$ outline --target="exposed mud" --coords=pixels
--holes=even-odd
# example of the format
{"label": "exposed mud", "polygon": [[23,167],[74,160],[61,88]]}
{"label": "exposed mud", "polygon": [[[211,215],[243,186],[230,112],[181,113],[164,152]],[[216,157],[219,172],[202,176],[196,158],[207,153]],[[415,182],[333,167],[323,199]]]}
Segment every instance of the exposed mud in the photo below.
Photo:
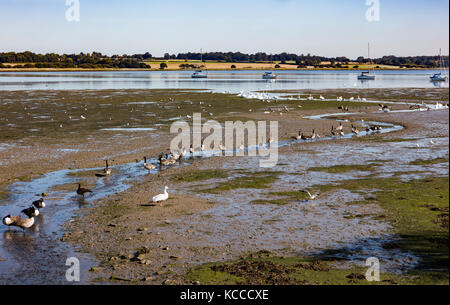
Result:
{"label": "exposed mud", "polygon": [[[342,116],[344,129],[349,136],[338,138],[326,138],[335,120],[312,120],[307,116],[329,113],[335,108],[326,108],[266,114],[262,113],[266,106],[261,102],[250,108],[260,110],[245,113],[246,118],[277,119],[280,123],[279,163],[274,169],[278,174],[266,187],[252,186],[214,192],[202,192],[246,175],[252,178],[258,171],[258,158],[252,157],[220,157],[187,159],[185,163],[159,171],[147,172],[135,159],[141,159],[143,154],[153,156],[165,149],[168,137],[163,131],[152,134],[153,141],[150,145],[135,131],[126,131],[127,135],[120,136],[112,143],[94,128],[84,144],[66,145],[50,158],[45,157],[62,144],[51,143],[44,139],[41,145],[33,145],[34,137],[27,137],[20,141],[1,146],[0,155],[3,170],[0,178],[11,194],[0,209],[3,215],[6,211],[17,212],[43,192],[49,192],[48,208],[44,209],[42,219],[50,219],[35,227],[35,233],[0,230],[3,235],[0,262],[0,282],[15,283],[28,277],[29,284],[39,282],[43,269],[49,275],[42,281],[50,283],[65,283],[65,258],[74,255],[72,244],[78,249],[76,256],[81,257],[81,253],[90,253],[82,261],[83,282],[162,283],[201,263],[234,259],[245,253],[263,250],[275,250],[292,255],[315,255],[330,249],[348,249],[338,254],[353,262],[359,263],[370,254],[384,260],[383,270],[398,272],[407,270],[418,258],[385,244],[395,243],[390,224],[382,216],[384,211],[376,205],[347,205],[367,195],[350,193],[344,190],[320,194],[319,199],[307,201],[304,197],[283,194],[368,175],[389,176],[403,171],[403,179],[433,175],[448,175],[448,164],[412,165],[408,163],[424,156],[428,158],[448,158],[448,111],[436,111],[401,113],[370,113],[377,110],[377,106],[354,106],[365,114]],[[226,270],[245,278],[244,270],[260,275],[245,283],[293,284],[295,279],[290,278],[286,268],[265,263],[245,263]],[[375,134],[350,137],[350,121],[355,121],[362,127],[368,120],[402,126],[393,134]],[[103,179],[71,169],[42,174],[52,170],[71,167],[100,171],[104,156],[114,160],[113,175]],[[308,168],[343,164],[356,165],[377,163],[366,170],[359,168],[339,173],[309,171]],[[324,136],[318,141],[287,142],[299,129],[315,130]],[[176,178],[194,172],[209,169],[227,171],[223,175],[190,181]],[[17,261],[17,251],[26,249],[32,244],[36,245],[28,253],[52,253],[37,265],[32,255]],[[76,197],[72,187],[78,181],[94,189],[94,195],[83,200]],[[161,206],[149,203],[152,196],[161,192],[163,185],[170,185],[170,198]],[[255,205],[252,200],[284,200],[282,205],[271,204]],[[407,141],[378,142],[380,136],[386,139],[403,138]],[[61,226],[74,215],[80,215],[68,223],[66,233]],[[234,116],[214,109],[225,119]],[[280,270],[269,278],[265,270]],[[170,117],[179,118],[179,113],[170,113]],[[438,219],[445,226],[445,216]],[[74,136],[75,142],[82,139]]]}

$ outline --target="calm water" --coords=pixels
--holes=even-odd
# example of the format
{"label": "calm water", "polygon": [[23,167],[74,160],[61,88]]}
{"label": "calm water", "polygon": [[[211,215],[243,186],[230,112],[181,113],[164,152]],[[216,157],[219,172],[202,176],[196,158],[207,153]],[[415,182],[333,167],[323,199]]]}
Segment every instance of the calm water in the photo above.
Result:
{"label": "calm water", "polygon": [[434,70],[425,70],[403,71],[388,70],[375,72],[377,80],[361,82],[357,80],[358,71],[277,71],[279,78],[274,81],[267,81],[262,79],[263,71],[208,71],[208,79],[191,79],[192,71],[130,71],[98,72],[0,72],[0,90],[46,90],[50,89],[63,90],[98,89],[159,89],[163,88],[172,89],[206,89],[221,92],[225,91],[230,92],[264,90],[309,89],[365,88],[398,88],[413,87],[418,88],[449,87],[448,82],[442,83],[431,83],[428,77],[438,71]]}

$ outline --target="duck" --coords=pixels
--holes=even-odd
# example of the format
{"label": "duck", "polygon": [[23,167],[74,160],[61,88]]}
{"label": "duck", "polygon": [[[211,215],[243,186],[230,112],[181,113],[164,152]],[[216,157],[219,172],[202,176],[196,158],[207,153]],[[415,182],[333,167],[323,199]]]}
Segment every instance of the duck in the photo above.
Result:
{"label": "duck", "polygon": [[164,191],[164,193],[156,195],[157,196],[152,197],[152,202],[154,202],[156,203],[164,201],[168,199],[169,195],[167,191],[170,188],[167,186],[165,186]]}
{"label": "duck", "polygon": [[39,198],[41,199],[32,202],[32,204],[35,208],[40,209],[44,208],[45,207],[45,203],[43,198]]}
{"label": "duck", "polygon": [[3,224],[7,226],[15,226],[23,229],[24,230],[29,228],[33,226],[35,221],[34,218],[35,217],[39,215],[39,212],[37,208],[36,210],[33,206],[29,208],[21,211],[29,218],[23,218],[20,216],[13,216],[9,215],[5,216],[2,220]]}
{"label": "duck", "polygon": [[106,175],[110,175],[112,172],[112,170],[109,166],[108,160],[105,160],[105,165],[106,163],[104,170],[104,174]]}
{"label": "duck", "polygon": [[83,196],[87,193],[91,193],[93,192],[89,189],[85,188],[81,188],[81,186],[82,185],[78,184],[77,194]]}
{"label": "duck", "polygon": [[144,168],[148,170],[152,170],[156,168],[156,165],[149,163],[147,163],[147,159],[145,155],[143,158],[144,158]]}

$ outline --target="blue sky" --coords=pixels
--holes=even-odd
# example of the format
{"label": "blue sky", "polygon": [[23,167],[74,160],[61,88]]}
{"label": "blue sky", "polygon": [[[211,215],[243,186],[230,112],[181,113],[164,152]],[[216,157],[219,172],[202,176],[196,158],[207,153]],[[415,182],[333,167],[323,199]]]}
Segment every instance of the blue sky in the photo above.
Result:
{"label": "blue sky", "polygon": [[174,53],[192,51],[238,51],[249,53],[261,51],[269,53],[290,52],[298,54],[307,53],[326,56],[347,56],[351,58],[367,54],[367,42],[371,42],[371,56],[376,57],[384,55],[434,55],[442,47],[444,55],[449,53],[449,0],[380,0],[380,22],[368,22],[365,18],[367,7],[364,0],[229,0],[225,1],[207,0],[127,0],[80,0],[80,22],[68,22],[65,17],[66,0],[0,0],[0,51],[22,51],[72,53],[97,51],[107,54],[142,53],[148,51],[155,56],[160,56],[165,52]]}

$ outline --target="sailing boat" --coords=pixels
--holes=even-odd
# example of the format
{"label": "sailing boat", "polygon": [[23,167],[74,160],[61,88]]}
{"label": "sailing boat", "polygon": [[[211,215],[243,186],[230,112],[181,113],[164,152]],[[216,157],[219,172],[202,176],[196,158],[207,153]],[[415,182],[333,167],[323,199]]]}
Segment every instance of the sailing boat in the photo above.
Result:
{"label": "sailing boat", "polygon": [[[442,75],[442,72],[439,72],[430,77],[430,81],[433,82],[443,82],[447,81],[448,77],[444,75]],[[441,48],[440,50],[439,55],[439,68],[442,70],[444,70],[444,63],[441,52]]]}
{"label": "sailing boat", "polygon": [[[371,76],[370,71],[369,69],[368,71],[364,71],[358,76],[358,80],[363,80],[361,81],[368,80],[375,80],[375,75],[372,74]],[[368,54],[369,64],[371,63],[370,58],[370,43],[368,43]]]}
{"label": "sailing boat", "polygon": [[[203,79],[208,77],[207,74],[202,72],[202,70],[198,70],[194,72],[191,76],[193,78],[199,79]],[[202,49],[200,50],[201,56],[201,61],[203,64],[202,53]]]}

